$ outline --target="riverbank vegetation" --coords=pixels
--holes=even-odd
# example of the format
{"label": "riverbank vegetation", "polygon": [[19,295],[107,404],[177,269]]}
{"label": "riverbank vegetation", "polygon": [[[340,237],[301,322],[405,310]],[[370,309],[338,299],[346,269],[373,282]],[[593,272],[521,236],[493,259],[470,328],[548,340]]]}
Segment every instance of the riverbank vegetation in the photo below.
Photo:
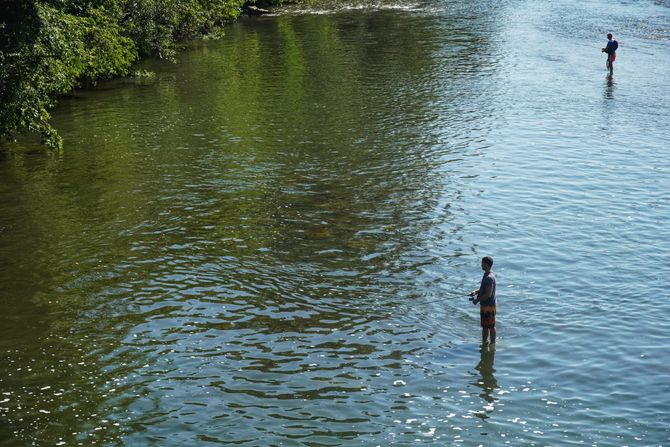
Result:
{"label": "riverbank vegetation", "polygon": [[[38,132],[44,142],[53,147],[62,147],[62,141],[56,130],[49,123],[49,111],[54,105],[58,96],[70,92],[76,87],[90,85],[101,79],[127,75],[135,61],[144,56],[155,55],[173,60],[179,42],[217,33],[226,22],[236,19],[249,2],[245,0],[45,0],[39,1],[9,0],[0,2],[0,139],[10,138],[17,133]],[[273,4],[275,1],[262,1],[263,5]]]}

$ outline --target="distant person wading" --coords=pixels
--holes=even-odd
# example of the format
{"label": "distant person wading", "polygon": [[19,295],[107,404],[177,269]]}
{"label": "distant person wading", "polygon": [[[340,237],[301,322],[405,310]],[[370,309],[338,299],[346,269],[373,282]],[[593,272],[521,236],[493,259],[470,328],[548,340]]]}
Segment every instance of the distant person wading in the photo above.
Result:
{"label": "distant person wading", "polygon": [[613,39],[612,32],[607,34],[608,41],[606,47],[601,50],[603,52],[607,54],[606,66],[611,74],[613,73],[614,69],[614,63],[616,59],[616,51],[618,48],[618,42]]}

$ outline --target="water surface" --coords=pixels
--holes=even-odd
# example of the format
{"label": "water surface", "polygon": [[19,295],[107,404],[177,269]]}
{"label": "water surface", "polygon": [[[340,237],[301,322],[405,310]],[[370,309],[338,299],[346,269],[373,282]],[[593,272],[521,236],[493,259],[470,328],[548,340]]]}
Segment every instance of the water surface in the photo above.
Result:
{"label": "water surface", "polygon": [[[154,80],[106,82],[61,101],[52,120],[67,142],[64,152],[51,154],[26,141],[0,151],[0,442],[4,445],[388,445],[667,445],[670,441],[670,374],[666,324],[670,245],[669,89],[670,11],[665,1],[453,1],[331,3],[291,6],[270,17],[239,20],[220,41],[197,42],[180,54],[178,64],[147,60],[141,67],[156,72]],[[479,258],[493,255],[499,284],[498,350],[480,350],[477,309],[463,295],[480,281]],[[600,50],[610,29],[621,42],[615,75],[608,78]]]}

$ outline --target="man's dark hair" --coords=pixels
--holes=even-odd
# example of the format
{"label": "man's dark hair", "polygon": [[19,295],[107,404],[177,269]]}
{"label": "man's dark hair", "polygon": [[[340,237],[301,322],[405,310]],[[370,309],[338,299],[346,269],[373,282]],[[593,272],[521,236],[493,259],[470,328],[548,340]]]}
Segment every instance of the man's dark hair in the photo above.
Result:
{"label": "man's dark hair", "polygon": [[482,262],[487,264],[490,267],[494,266],[493,265],[493,258],[490,256],[486,256],[482,258]]}

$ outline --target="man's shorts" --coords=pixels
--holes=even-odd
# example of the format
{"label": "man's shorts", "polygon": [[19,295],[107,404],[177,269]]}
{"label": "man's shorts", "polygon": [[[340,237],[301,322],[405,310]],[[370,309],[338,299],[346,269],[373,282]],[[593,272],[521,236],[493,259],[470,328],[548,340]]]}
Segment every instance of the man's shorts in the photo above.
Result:
{"label": "man's shorts", "polygon": [[480,320],[482,328],[491,328],[495,327],[496,321],[496,306],[495,305],[491,306],[480,306]]}
{"label": "man's shorts", "polygon": [[613,53],[609,55],[609,58],[610,62],[614,62],[616,59],[616,53]]}

